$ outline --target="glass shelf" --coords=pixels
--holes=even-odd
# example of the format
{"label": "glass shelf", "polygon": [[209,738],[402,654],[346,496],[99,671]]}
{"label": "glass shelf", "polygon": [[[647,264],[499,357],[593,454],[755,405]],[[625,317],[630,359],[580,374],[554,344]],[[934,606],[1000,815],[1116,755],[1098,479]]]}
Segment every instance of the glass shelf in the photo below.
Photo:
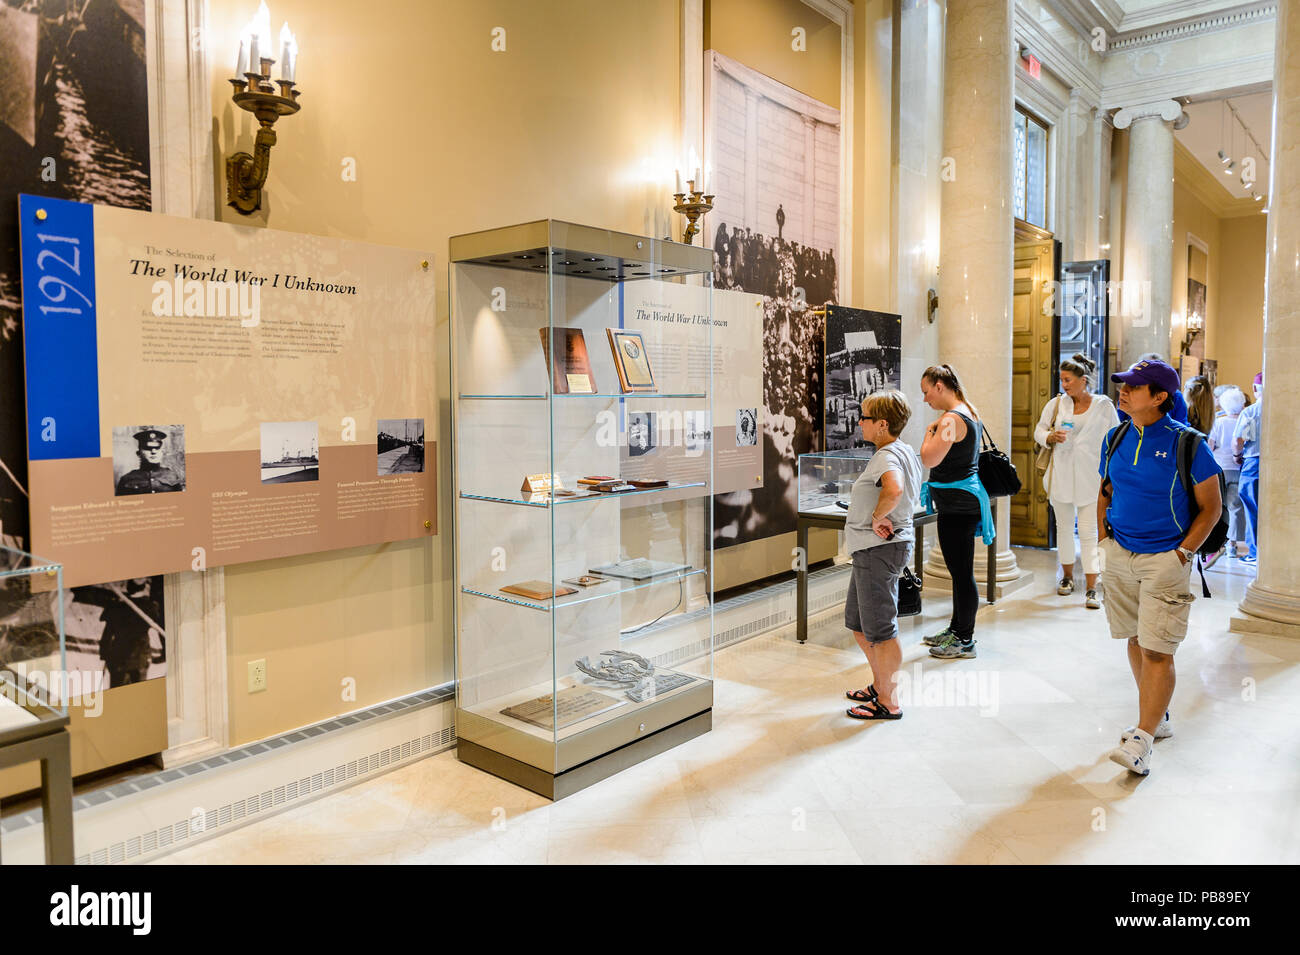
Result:
{"label": "glass shelf", "polygon": [[[666,583],[678,582],[707,572],[703,569],[692,568],[683,572],[658,576],[651,579],[639,581],[625,580],[625,586],[616,586],[611,589],[598,585],[578,594],[538,601],[533,601],[509,595],[462,588],[462,593],[540,611],[560,610],[568,607],[621,595]],[[607,582],[617,584],[620,578],[606,578]],[[588,592],[599,588],[599,593]]]}
{"label": "glass shelf", "polygon": [[[671,483],[666,486],[614,493],[606,492],[570,497],[561,497],[554,503],[563,504],[589,503],[600,500],[611,500],[697,487],[706,487],[708,482],[691,482],[689,483]],[[462,492],[459,497],[468,500],[476,500],[515,505],[545,508],[550,506],[550,502],[529,501],[519,498],[509,498],[491,495],[479,495]],[[542,495],[547,492],[537,492]]]}

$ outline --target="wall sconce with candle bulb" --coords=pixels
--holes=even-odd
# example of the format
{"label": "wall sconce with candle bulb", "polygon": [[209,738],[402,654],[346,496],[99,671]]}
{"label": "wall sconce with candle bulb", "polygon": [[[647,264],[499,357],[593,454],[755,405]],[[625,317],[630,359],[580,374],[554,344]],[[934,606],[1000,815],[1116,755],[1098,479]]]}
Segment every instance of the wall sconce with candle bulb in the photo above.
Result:
{"label": "wall sconce with candle bulb", "polygon": [[236,74],[230,81],[234,87],[233,102],[241,108],[254,114],[260,125],[255,138],[254,153],[236,152],[226,159],[227,199],[229,205],[246,216],[261,208],[262,190],[268,178],[271,147],[278,141],[273,126],[280,117],[298,113],[300,92],[296,87],[297,43],[286,22],[280,32],[280,76],[272,83],[271,79],[272,67],[278,62],[271,55],[274,51],[270,38],[269,11],[263,0],[256,15],[246,28],[241,38]]}

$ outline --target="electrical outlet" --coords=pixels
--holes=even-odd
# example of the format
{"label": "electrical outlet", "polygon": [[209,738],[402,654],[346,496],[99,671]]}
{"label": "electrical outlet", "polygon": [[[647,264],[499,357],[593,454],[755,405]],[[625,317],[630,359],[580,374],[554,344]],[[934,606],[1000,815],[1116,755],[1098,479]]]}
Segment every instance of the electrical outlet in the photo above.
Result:
{"label": "electrical outlet", "polygon": [[267,666],[265,658],[248,662],[248,693],[263,692],[267,687]]}

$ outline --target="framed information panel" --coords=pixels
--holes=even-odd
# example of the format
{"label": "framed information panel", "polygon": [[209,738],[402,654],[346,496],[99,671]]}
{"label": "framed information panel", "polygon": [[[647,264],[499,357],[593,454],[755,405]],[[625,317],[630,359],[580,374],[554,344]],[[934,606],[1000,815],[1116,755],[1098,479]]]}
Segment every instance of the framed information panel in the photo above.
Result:
{"label": "framed information panel", "polygon": [[24,195],[20,207],[32,548],[64,563],[67,586],[405,539],[436,533],[436,397],[432,258],[429,253]]}

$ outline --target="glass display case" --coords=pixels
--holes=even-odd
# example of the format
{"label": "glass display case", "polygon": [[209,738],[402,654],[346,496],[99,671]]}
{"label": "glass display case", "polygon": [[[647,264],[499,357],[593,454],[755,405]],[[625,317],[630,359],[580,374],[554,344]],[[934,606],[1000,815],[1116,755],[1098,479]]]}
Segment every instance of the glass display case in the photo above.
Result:
{"label": "glass display case", "polygon": [[802,454],[798,458],[798,513],[822,514],[843,516],[847,511],[852,486],[865,469],[875,450],[872,446]]}
{"label": "glass display case", "polygon": [[713,598],[712,580],[713,392],[712,252],[707,249],[549,220],[451,238],[450,271],[456,532],[457,731],[460,759],[555,799],[710,729],[712,702]]}
{"label": "glass display case", "polygon": [[0,547],[0,745],[14,729],[66,718],[69,688],[63,684],[67,672],[64,630],[64,594],[62,586],[62,566],[21,551]]}

